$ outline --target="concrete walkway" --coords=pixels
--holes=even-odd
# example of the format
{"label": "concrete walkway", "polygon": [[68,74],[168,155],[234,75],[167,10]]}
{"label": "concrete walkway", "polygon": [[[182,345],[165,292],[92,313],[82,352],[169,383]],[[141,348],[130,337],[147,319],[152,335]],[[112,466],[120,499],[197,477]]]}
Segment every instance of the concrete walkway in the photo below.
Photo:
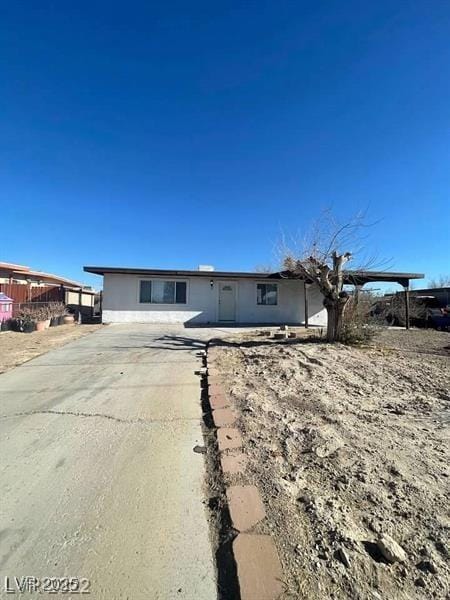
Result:
{"label": "concrete walkway", "polygon": [[217,596],[215,569],[204,502],[204,457],[192,451],[196,444],[202,445],[199,377],[193,372],[201,366],[197,353],[203,346],[203,340],[221,333],[216,330],[137,325],[110,326],[31,361],[0,376],[0,466],[1,478],[0,521],[0,598],[4,593],[4,576],[73,577],[90,579],[90,598],[146,600],[161,599],[213,600]]}

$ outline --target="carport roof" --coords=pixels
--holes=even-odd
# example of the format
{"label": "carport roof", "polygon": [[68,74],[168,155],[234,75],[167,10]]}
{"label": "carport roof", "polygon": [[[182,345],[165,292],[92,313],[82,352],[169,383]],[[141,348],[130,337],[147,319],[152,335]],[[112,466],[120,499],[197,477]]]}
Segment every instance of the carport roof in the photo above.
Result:
{"label": "carport roof", "polygon": [[[259,280],[264,279],[297,279],[298,277],[287,271],[270,273],[250,272],[219,271],[185,270],[157,269],[115,267],[85,266],[83,271],[99,275],[112,274],[123,274],[140,275],[148,277],[154,276],[157,277],[165,276],[172,277],[197,277],[220,278],[238,278],[255,279]],[[345,271],[345,283],[349,284],[360,285],[371,282],[389,282],[398,283],[401,285],[408,285],[409,280],[414,279],[420,279],[424,278],[424,274],[418,273],[394,272],[380,271],[350,271]]]}

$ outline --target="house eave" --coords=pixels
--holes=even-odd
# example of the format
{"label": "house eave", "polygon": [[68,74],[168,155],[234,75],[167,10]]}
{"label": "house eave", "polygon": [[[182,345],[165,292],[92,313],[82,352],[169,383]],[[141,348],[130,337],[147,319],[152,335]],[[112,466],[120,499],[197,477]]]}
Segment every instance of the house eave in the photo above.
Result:
{"label": "house eave", "polygon": [[161,277],[165,276],[170,277],[200,277],[212,279],[223,278],[235,279],[238,278],[264,279],[279,279],[283,276],[279,273],[265,273],[245,272],[223,271],[176,270],[170,269],[158,269],[109,267],[85,266],[83,271],[98,275],[113,274],[136,275]]}
{"label": "house eave", "polygon": [[[261,273],[255,272],[213,271],[158,269],[120,267],[84,266],[84,271],[89,273],[103,276],[107,274],[138,275],[149,277],[200,277],[212,279],[253,279],[257,280],[268,279],[303,279],[288,272]],[[363,285],[370,282],[388,282],[399,283],[402,285],[412,279],[419,279],[424,278],[424,274],[418,273],[393,272],[371,271],[345,271],[344,276],[344,280],[346,284]]]}

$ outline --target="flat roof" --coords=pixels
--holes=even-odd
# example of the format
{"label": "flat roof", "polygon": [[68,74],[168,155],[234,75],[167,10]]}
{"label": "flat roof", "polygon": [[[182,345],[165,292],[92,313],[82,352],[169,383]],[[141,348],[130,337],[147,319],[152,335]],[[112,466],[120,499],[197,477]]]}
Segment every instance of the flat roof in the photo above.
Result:
{"label": "flat roof", "polygon": [[183,270],[161,269],[109,267],[85,266],[84,271],[91,273],[100,275],[109,274],[131,274],[151,276],[191,277],[226,278],[252,278],[256,279],[273,278],[282,278],[281,273],[267,273],[245,272],[219,271]]}
{"label": "flat roof", "polygon": [[84,285],[76,281],[70,280],[53,274],[32,270],[28,267],[8,263],[0,262],[0,276],[11,277],[11,278],[22,279],[31,278],[40,279],[48,283],[62,284],[79,288]]}
{"label": "flat roof", "polygon": [[349,271],[344,271],[345,283],[350,284],[361,285],[372,282],[394,282],[403,285],[413,279],[422,279],[426,276],[422,273],[400,272],[380,271],[348,270]]}
{"label": "flat roof", "polygon": [[[83,271],[99,275],[112,274],[125,274],[151,276],[186,277],[228,278],[234,279],[238,278],[257,279],[299,279],[287,271],[270,273],[250,272],[216,271],[182,270],[115,267],[85,266]],[[411,279],[419,279],[424,278],[424,274],[415,273],[373,271],[352,271],[344,271],[345,283],[350,284],[362,285],[369,282],[396,282],[401,284]]]}

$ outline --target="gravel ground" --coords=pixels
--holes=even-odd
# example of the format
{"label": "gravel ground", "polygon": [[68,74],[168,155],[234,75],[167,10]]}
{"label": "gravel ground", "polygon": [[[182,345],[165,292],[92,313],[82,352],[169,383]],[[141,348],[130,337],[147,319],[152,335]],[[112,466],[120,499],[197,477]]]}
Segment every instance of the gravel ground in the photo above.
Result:
{"label": "gravel ground", "polygon": [[102,325],[60,325],[62,326],[52,327],[41,332],[23,333],[9,331],[0,333],[0,373],[4,372],[48,351],[97,330]]}
{"label": "gravel ground", "polygon": [[[441,332],[418,330],[384,330],[369,347],[355,348],[305,340],[276,343],[255,335],[228,338],[220,353],[220,365],[229,389],[241,411],[240,424],[248,457],[246,479],[259,485],[266,506],[267,518],[258,529],[274,534],[284,569],[286,598],[329,599],[424,599],[449,597],[448,538],[448,437],[450,373],[450,334]],[[387,535],[384,546],[380,540]]]}

